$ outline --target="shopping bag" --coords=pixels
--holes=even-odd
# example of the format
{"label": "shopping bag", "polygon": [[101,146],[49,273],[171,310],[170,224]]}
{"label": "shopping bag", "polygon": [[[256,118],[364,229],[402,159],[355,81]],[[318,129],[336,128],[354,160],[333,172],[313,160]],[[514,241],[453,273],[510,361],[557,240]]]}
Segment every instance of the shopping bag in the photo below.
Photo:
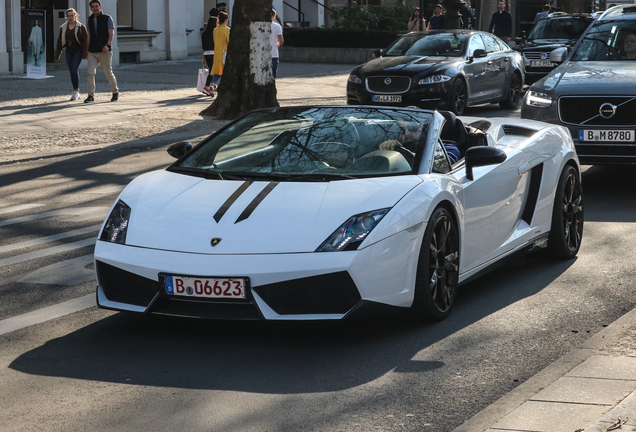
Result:
{"label": "shopping bag", "polygon": [[209,74],[209,70],[205,68],[201,68],[203,69],[199,69],[198,74],[197,89],[200,93],[204,89],[207,78]]}

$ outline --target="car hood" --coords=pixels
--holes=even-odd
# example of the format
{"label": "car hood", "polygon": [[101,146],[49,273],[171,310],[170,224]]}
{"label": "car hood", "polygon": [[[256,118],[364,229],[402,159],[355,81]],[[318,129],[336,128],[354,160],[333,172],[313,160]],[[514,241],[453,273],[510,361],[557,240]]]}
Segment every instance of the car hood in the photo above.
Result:
{"label": "car hood", "polygon": [[[423,180],[414,175],[326,182],[289,182],[209,180],[165,171],[156,171],[137,178],[124,191],[119,198],[132,208],[126,240],[126,245],[166,250],[207,254],[244,254],[313,252],[339,227],[352,216],[364,212],[391,207]],[[213,238],[223,239],[215,248],[210,245]],[[236,197],[238,188],[243,188],[244,192]]]}
{"label": "car hood", "polygon": [[458,60],[456,57],[443,57],[397,56],[396,57],[388,56],[371,60],[362,66],[360,70],[364,75],[372,75],[380,73],[388,73],[411,74],[424,71],[434,67],[446,65]]}
{"label": "car hood", "polygon": [[554,40],[540,39],[535,41],[527,41],[522,44],[518,45],[516,49],[519,51],[523,51],[528,50],[537,51],[548,52],[561,47],[574,45],[576,42],[576,40],[557,40],[559,41]]}
{"label": "car hood", "polygon": [[590,61],[580,62],[572,62],[568,61],[554,70],[547,76],[536,84],[548,91],[552,90],[558,95],[583,94],[620,95],[627,93],[633,93],[633,89],[628,83],[636,81],[636,64],[632,62],[594,62]]}

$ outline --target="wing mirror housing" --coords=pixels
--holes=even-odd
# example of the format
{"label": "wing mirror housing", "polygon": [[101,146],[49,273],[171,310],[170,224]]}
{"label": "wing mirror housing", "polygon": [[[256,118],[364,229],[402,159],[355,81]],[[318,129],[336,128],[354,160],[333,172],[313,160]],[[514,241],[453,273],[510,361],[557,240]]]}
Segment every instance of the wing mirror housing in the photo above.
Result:
{"label": "wing mirror housing", "polygon": [[385,51],[384,49],[378,49],[373,52],[373,56],[374,58],[378,58],[384,55]]}
{"label": "wing mirror housing", "polygon": [[178,159],[190,152],[192,149],[192,144],[189,142],[178,142],[169,146],[167,149],[168,154],[174,158]]}
{"label": "wing mirror housing", "polygon": [[468,180],[472,181],[474,180],[473,171],[473,167],[495,165],[504,162],[507,157],[506,153],[502,150],[494,147],[486,146],[475,146],[477,147],[472,147],[467,150],[465,156],[466,176]]}
{"label": "wing mirror housing", "polygon": [[473,53],[473,58],[482,58],[487,56],[487,51],[483,49],[476,49]]}
{"label": "wing mirror housing", "polygon": [[551,62],[558,63],[562,63],[567,59],[568,55],[568,49],[565,47],[559,47],[561,48],[557,48],[550,52],[549,58]]}

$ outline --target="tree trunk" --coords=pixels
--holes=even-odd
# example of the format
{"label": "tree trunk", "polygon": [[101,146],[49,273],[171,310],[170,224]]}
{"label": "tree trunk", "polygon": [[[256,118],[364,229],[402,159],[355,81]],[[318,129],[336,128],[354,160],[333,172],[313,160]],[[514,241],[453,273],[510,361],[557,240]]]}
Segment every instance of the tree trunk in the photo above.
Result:
{"label": "tree trunk", "polygon": [[[271,41],[271,20],[272,0],[237,0],[234,4],[232,16],[232,24],[226,60],[221,81],[218,87],[218,95],[211,105],[199,114],[205,116],[211,116],[221,119],[233,119],[255,109],[279,106],[276,96],[277,92],[272,72]],[[215,50],[215,56],[224,54]]]}

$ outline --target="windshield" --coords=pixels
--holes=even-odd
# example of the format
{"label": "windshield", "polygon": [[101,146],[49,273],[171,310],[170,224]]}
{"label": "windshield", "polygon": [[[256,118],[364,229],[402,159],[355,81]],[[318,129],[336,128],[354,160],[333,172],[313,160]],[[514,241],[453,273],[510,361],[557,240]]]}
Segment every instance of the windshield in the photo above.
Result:
{"label": "windshield", "polygon": [[426,144],[426,137],[432,113],[413,110],[335,107],[293,107],[254,112],[238,120],[197,148],[183,160],[172,166],[169,170],[222,179],[254,179],[263,178],[296,181],[326,181],[339,179],[412,173],[414,164],[419,160]]}
{"label": "windshield", "polygon": [[385,56],[403,56],[407,55],[418,56],[431,56],[460,57],[464,51],[464,47],[467,36],[466,34],[442,33],[436,33],[434,34],[410,34],[400,39],[386,51]]}
{"label": "windshield", "polygon": [[576,18],[551,19],[544,19],[539,21],[529,34],[528,40],[554,40],[558,41],[571,40],[577,40],[587,28],[592,20],[591,18]]}
{"label": "windshield", "polygon": [[636,60],[636,20],[607,20],[605,21],[597,21],[590,30],[580,42],[572,56],[571,60],[576,61],[605,61],[628,60]]}

